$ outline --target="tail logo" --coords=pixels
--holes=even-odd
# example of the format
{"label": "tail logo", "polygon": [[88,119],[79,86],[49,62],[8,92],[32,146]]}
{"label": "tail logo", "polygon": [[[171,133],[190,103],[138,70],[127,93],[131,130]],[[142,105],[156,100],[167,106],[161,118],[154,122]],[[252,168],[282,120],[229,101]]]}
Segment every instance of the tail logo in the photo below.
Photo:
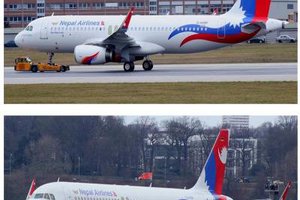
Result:
{"label": "tail logo", "polygon": [[233,6],[232,9],[232,10],[235,14],[235,16],[234,17],[230,19],[230,25],[234,27],[238,27],[243,23],[245,18],[246,18],[246,14],[245,16],[246,11],[243,10],[243,6],[241,5],[241,1],[240,1],[236,3],[240,5],[237,6]]}
{"label": "tail logo", "polygon": [[226,147],[223,147],[220,154],[219,150],[218,152],[220,161],[224,164],[226,164],[227,155],[227,151],[228,152]]}

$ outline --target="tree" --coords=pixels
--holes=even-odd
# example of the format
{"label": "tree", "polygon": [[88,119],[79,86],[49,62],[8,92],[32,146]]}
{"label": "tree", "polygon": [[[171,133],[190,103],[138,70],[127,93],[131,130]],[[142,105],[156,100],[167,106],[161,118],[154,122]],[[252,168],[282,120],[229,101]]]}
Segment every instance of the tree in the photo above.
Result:
{"label": "tree", "polygon": [[183,162],[184,160],[183,168],[183,172],[185,176],[187,172],[188,154],[189,140],[190,138],[198,133],[202,132],[203,129],[201,121],[196,118],[190,117],[179,117],[165,122],[165,127],[169,136],[171,142],[175,147],[177,151],[177,156],[178,170],[179,168],[178,174],[181,174],[181,167],[182,169],[181,163],[182,155],[183,153]]}
{"label": "tree", "polygon": [[[153,163],[154,150],[154,146],[157,140],[157,137],[158,129],[156,121],[148,116],[144,116],[136,119],[134,126],[136,131],[138,134],[138,145],[141,153],[143,170],[144,172],[149,171],[147,170],[152,171]],[[146,154],[147,148],[147,141],[149,141],[151,146],[150,161],[148,165]]]}
{"label": "tree", "polygon": [[26,151],[27,157],[30,158],[31,162],[27,166],[33,174],[36,172],[40,172],[41,174],[39,175],[51,174],[55,174],[57,175],[70,172],[71,166],[70,161],[67,155],[62,151],[60,141],[48,135],[44,135],[36,142],[31,142],[29,146],[27,146]]}

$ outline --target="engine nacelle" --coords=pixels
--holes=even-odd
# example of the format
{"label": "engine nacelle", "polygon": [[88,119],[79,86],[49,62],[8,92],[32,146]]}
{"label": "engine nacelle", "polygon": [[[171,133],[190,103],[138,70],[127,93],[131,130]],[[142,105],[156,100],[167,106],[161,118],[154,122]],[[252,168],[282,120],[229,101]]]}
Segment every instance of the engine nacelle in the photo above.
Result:
{"label": "engine nacelle", "polygon": [[109,49],[97,46],[91,45],[79,45],[75,47],[74,52],[75,59],[77,63],[82,64],[104,64],[104,63],[112,61],[114,56],[112,51]]}

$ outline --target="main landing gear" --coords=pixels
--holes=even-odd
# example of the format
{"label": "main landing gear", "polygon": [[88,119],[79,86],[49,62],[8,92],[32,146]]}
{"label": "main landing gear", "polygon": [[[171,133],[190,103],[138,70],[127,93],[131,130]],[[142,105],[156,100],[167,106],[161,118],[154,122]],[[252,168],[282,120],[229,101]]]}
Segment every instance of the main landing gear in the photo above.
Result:
{"label": "main landing gear", "polygon": [[153,66],[153,62],[150,60],[146,60],[142,63],[144,64],[142,65],[144,70],[147,71],[148,71],[152,70]]}
{"label": "main landing gear", "polygon": [[125,72],[130,72],[134,71],[134,66],[135,68],[134,62],[125,62],[123,66]]}
{"label": "main landing gear", "polygon": [[[135,66],[134,63],[135,62],[125,62],[123,66],[125,72],[130,72],[134,71]],[[153,69],[153,62],[150,60],[145,60],[142,65],[142,66],[145,71],[149,71]]]}

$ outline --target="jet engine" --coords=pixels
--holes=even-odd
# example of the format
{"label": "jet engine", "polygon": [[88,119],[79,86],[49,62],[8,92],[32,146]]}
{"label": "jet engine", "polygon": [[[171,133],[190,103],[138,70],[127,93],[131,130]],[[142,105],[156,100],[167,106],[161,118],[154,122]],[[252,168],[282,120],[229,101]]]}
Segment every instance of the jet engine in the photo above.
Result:
{"label": "jet engine", "polygon": [[113,51],[107,48],[91,45],[79,45],[75,47],[74,52],[75,59],[77,63],[82,64],[104,64],[104,63],[112,61],[115,56],[114,55]]}

